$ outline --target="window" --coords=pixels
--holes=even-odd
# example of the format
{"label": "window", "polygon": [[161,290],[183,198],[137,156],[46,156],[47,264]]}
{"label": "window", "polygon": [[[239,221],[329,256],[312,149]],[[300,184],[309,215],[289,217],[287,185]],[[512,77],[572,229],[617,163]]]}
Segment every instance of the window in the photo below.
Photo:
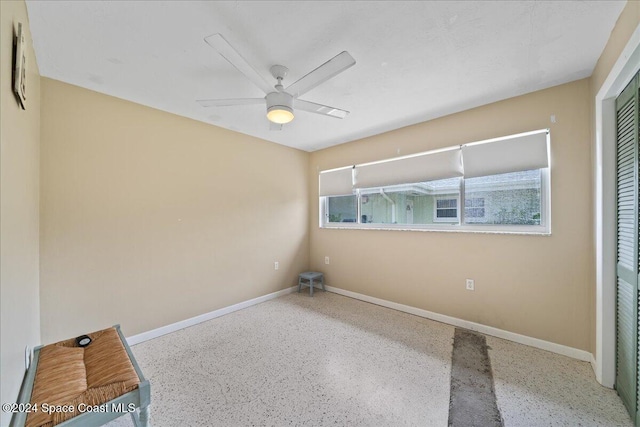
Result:
{"label": "window", "polygon": [[[540,225],[542,208],[541,190],[542,178],[541,169],[536,170],[517,172],[474,178],[465,179],[465,223],[482,224],[523,225]],[[481,208],[482,214],[478,215]]]}
{"label": "window", "polygon": [[[363,189],[359,189],[361,221],[364,224],[377,224],[426,225],[441,222],[454,224],[458,222],[457,212],[453,212],[453,217],[447,215],[446,209],[436,207],[443,200],[452,199],[457,203],[459,197],[460,183],[460,177],[441,180]],[[448,196],[439,196],[446,193]]]}
{"label": "window", "polygon": [[436,199],[434,221],[441,222],[445,222],[458,223],[458,198],[448,198],[441,197]]}
{"label": "window", "polygon": [[330,223],[355,223],[357,216],[357,196],[354,195],[350,196],[345,196],[327,197],[328,201],[327,216],[326,220]]}
{"label": "window", "polygon": [[549,136],[548,130],[542,130],[408,156],[320,172],[321,227],[448,230],[530,233],[550,233],[550,185],[548,156]]}
{"label": "window", "polygon": [[466,196],[465,199],[465,210],[464,217],[467,222],[472,222],[476,223],[478,219],[481,219],[485,217],[485,201],[484,197],[470,197]]}
{"label": "window", "polygon": [[[458,178],[399,185],[361,189],[354,195],[325,197],[323,210],[326,219],[320,226],[333,224],[337,225],[358,224],[372,227],[429,228],[437,229],[450,226],[465,230],[487,231],[538,232],[548,232],[543,220],[546,205],[548,201],[548,179],[545,179],[546,171],[542,169],[465,179]],[[528,229],[524,226],[533,226],[538,228]],[[463,226],[475,227],[468,230]],[[464,204],[464,212],[459,211]]]}

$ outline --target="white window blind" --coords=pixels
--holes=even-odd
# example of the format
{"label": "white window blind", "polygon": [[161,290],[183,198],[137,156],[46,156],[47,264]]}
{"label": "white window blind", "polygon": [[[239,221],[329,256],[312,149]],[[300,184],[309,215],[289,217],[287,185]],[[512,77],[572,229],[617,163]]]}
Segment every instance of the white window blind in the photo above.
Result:
{"label": "white window blind", "polygon": [[320,172],[319,179],[319,196],[339,196],[350,195],[354,193],[353,188],[353,180],[352,176],[353,170],[353,166]]}
{"label": "white window blind", "polygon": [[364,188],[422,182],[463,176],[460,148],[455,148],[450,150],[422,154],[413,156],[409,156],[356,166],[355,171],[355,188]]}
{"label": "white window blind", "polygon": [[469,178],[545,168],[549,166],[548,157],[547,130],[495,141],[475,143],[462,146],[462,156],[464,164],[464,177]]}

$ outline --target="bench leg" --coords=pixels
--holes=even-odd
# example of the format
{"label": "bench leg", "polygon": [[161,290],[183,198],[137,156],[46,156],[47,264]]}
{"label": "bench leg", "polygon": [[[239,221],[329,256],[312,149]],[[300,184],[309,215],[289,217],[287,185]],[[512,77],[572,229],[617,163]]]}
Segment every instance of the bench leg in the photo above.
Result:
{"label": "bench leg", "polygon": [[322,288],[325,293],[326,291],[324,281],[324,276],[321,276],[320,279]]}
{"label": "bench leg", "polygon": [[299,278],[298,285],[298,294],[301,290],[302,282],[302,278]]}
{"label": "bench leg", "polygon": [[139,415],[136,411],[130,413],[130,416],[133,422],[133,425],[136,427],[140,427],[140,422]]}
{"label": "bench leg", "polygon": [[148,427],[149,425],[149,408],[150,407],[146,406],[140,408],[140,416],[139,414],[140,419],[140,423],[142,427]]}
{"label": "bench leg", "polygon": [[310,289],[310,296],[313,297],[314,289],[313,279],[310,279],[309,283]]}

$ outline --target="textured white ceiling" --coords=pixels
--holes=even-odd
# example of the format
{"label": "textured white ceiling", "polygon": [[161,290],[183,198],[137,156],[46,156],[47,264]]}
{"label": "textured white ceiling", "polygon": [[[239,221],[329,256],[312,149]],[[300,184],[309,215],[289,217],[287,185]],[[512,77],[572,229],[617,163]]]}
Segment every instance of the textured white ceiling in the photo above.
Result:
{"label": "textured white ceiling", "polygon": [[[227,2],[197,1],[26,1],[41,75],[187,117],[307,151],[312,151],[589,76],[624,5],[625,1],[501,1],[497,2],[305,1],[241,1]],[[203,41],[204,37],[219,32],[271,83],[269,67],[279,63],[291,69],[285,87],[343,50],[348,50],[358,63],[300,98],[348,110],[352,113],[344,120],[298,111],[295,120],[281,132],[270,131],[263,106],[243,106],[202,108],[195,99],[261,97],[265,95]]]}

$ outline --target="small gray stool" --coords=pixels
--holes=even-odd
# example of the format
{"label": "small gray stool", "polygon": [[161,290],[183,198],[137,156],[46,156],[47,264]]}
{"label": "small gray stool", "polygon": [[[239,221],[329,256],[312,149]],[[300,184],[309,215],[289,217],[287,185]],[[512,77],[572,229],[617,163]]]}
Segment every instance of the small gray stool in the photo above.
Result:
{"label": "small gray stool", "polygon": [[299,275],[298,288],[298,292],[300,292],[302,286],[309,286],[310,290],[310,296],[313,296],[314,288],[314,280],[319,281],[323,291],[326,291],[324,281],[323,273],[317,272],[304,272]]}

